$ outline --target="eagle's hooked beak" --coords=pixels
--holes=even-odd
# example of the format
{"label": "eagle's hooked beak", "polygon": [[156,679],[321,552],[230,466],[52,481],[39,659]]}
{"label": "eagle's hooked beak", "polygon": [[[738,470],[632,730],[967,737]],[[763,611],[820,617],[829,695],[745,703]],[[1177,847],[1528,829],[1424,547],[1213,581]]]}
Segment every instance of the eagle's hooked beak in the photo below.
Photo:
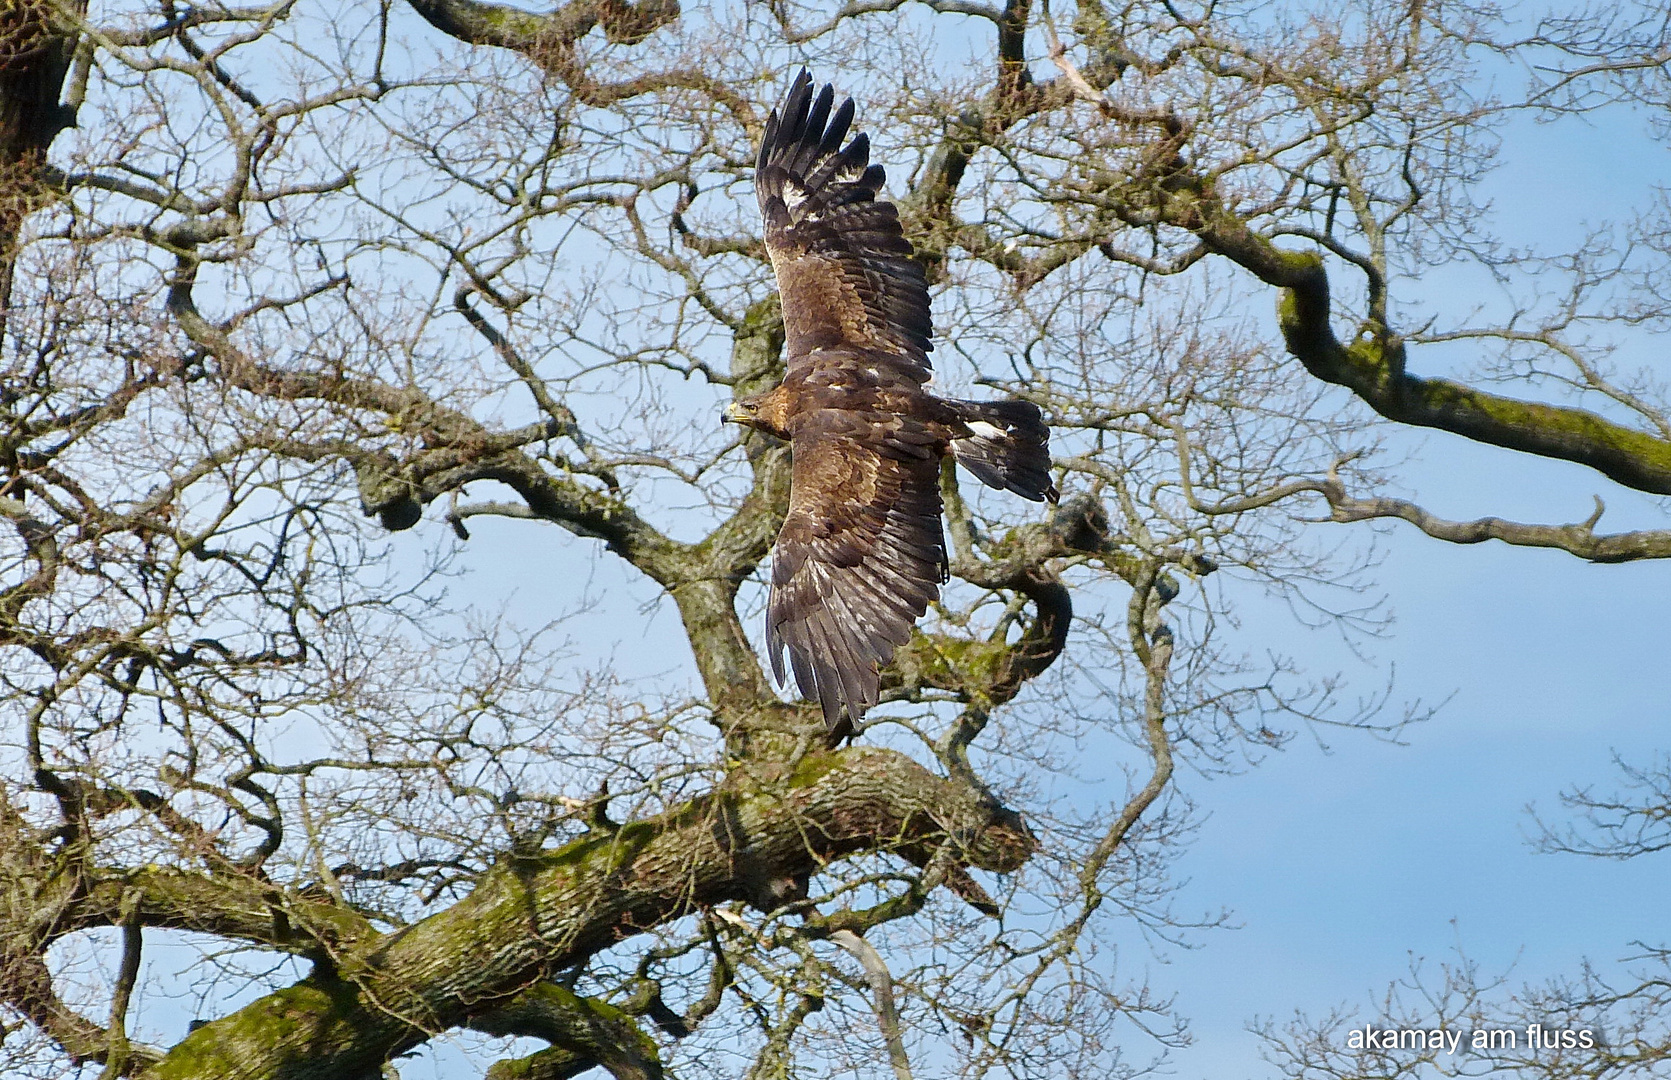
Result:
{"label": "eagle's hooked beak", "polygon": [[722,423],[730,423],[747,424],[752,418],[752,413],[737,401],[732,401],[727,403],[722,411]]}

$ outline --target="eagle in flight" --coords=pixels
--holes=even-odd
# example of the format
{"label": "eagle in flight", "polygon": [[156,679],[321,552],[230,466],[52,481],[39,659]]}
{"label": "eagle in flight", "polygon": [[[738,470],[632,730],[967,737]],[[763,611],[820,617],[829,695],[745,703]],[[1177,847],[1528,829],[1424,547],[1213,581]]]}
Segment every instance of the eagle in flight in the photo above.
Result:
{"label": "eagle in flight", "polygon": [[949,577],[939,485],[940,460],[949,452],[982,482],[1035,501],[1059,497],[1049,475],[1048,430],[1036,405],[1020,400],[977,402],[942,399],[927,392],[932,329],[925,273],[905,238],[895,205],[878,198],[885,178],[883,167],[869,164],[869,138],[860,132],[844,145],[855,111],[850,98],[832,113],[834,90],[828,84],[814,97],[811,77],[804,69],[766,124],[754,181],[779,290],[786,334],[786,376],[772,391],[730,402],[724,418],[788,441],[792,457],[790,504],[774,550],[766,641],[774,677],[783,686],[785,651],[801,694],[819,702],[832,738],[849,729],[879,700],[879,665],[888,662]]}

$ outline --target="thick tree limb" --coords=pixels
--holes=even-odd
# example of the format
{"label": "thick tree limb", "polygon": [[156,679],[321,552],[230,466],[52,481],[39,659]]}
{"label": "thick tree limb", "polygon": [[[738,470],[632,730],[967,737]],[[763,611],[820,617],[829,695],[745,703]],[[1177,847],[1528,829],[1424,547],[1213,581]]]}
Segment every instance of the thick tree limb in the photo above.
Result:
{"label": "thick tree limb", "polygon": [[602,28],[610,42],[634,44],[678,17],[680,10],[677,0],[641,0],[636,4],[621,0],[571,0],[548,14],[538,14],[508,5],[472,0],[409,0],[413,9],[438,30],[467,43],[494,46],[529,52],[544,42],[571,44],[597,26]]}
{"label": "thick tree limb", "polygon": [[0,18],[0,151],[9,165],[21,155],[41,153],[57,134],[72,122],[74,117],[60,110],[59,94],[70,69],[76,37],[75,19],[84,12],[84,4],[59,5],[45,0],[24,0],[10,4]]}
{"label": "thick tree limb", "polygon": [[[1065,648],[1073,613],[1071,595],[1049,564],[1052,560],[1089,554],[1112,555],[1107,516],[1090,496],[1070,499],[1054,510],[1049,520],[1020,526],[990,546],[986,558],[960,552],[951,562],[952,574],[982,588],[1014,590],[1032,601],[1036,614],[1020,638],[1010,643],[1002,632],[987,641],[946,640],[917,632],[883,673],[883,690],[931,687],[960,693],[979,712],[981,726],[990,710],[1013,699],[1025,683],[1047,671]],[[962,511],[949,463],[941,486],[957,532]],[[978,726],[963,741],[978,735]]]}
{"label": "thick tree limb", "polygon": [[1385,417],[1398,422],[1447,431],[1488,444],[1589,466],[1623,485],[1655,494],[1671,494],[1671,442],[1582,409],[1507,398],[1445,379],[1416,377],[1405,370],[1405,345],[1387,326],[1366,324],[1356,339],[1346,344],[1336,337],[1331,321],[1330,280],[1321,257],[1314,253],[1287,251],[1254,232],[1222,202],[1205,178],[1179,175],[1176,192],[1161,203],[1164,221],[1194,231],[1207,247],[1283,291],[1278,318],[1287,348],[1314,377],[1345,387]]}
{"label": "thick tree limb", "polygon": [[596,80],[576,57],[575,44],[595,27],[602,29],[609,42],[634,45],[680,16],[679,0],[570,0],[549,14],[538,14],[483,0],[408,0],[414,10],[439,31],[466,43],[501,47],[520,52],[567,84],[577,99],[596,108],[662,89],[681,88],[700,91],[725,105],[745,125],[755,122],[753,108],[730,88],[698,69],[680,67],[608,83]]}
{"label": "thick tree limb", "polygon": [[585,998],[554,982],[540,982],[522,992],[506,1005],[472,1018],[468,1026],[488,1034],[529,1036],[549,1041],[556,1053],[544,1051],[519,1061],[498,1063],[488,1075],[496,1080],[522,1080],[573,1075],[595,1065],[602,1065],[617,1080],[660,1080],[663,1074],[657,1045],[627,1014],[595,999]]}
{"label": "thick tree limb", "polygon": [[499,1061],[490,1066],[484,1076],[484,1080],[568,1080],[596,1067],[599,1063],[589,1055],[562,1047],[553,1046],[522,1058]]}
{"label": "thick tree limb", "polygon": [[60,94],[71,70],[79,35],[73,23],[85,13],[86,0],[60,4],[45,0],[10,0],[0,11],[0,343],[5,340],[21,224],[40,198],[42,171],[48,149],[59,133],[75,123],[76,109],[61,103]]}
{"label": "thick tree limb", "polygon": [[[53,989],[50,970],[38,952],[8,949],[0,952],[0,999],[52,1038],[74,1063],[91,1062],[105,1064],[110,1061],[112,1041],[109,1031],[81,1016],[59,999]],[[162,1052],[123,1041],[123,1054],[116,1075],[127,1075],[161,1060]]]}
{"label": "thick tree limb", "polygon": [[332,901],[298,895],[228,862],[212,873],[148,865],[136,868],[101,868],[46,848],[38,834],[9,806],[0,807],[0,950],[21,953],[44,948],[67,934],[94,928],[124,926],[174,929],[205,933],[274,950],[316,956],[341,951],[377,937],[369,921],[359,913]]}
{"label": "thick tree limb", "polygon": [[[1509,449],[1587,465],[1623,485],[1656,494],[1671,494],[1671,440],[1614,422],[1588,410],[1509,398],[1445,379],[1416,377],[1405,370],[1405,341],[1386,323],[1386,277],[1378,260],[1352,259],[1370,280],[1370,316],[1351,343],[1339,341],[1332,324],[1329,276],[1319,253],[1281,249],[1225,204],[1211,177],[1193,170],[1183,155],[1190,124],[1170,109],[1134,111],[1122,108],[1067,59],[1064,46],[1046,20],[1051,57],[1074,96],[1094,106],[1114,122],[1130,127],[1156,127],[1163,133],[1125,190],[1113,192],[1110,203],[1128,224],[1146,227],[1161,223],[1195,233],[1207,251],[1223,256],[1280,290],[1279,321],[1287,348],[1314,377],[1348,389],[1382,416],[1401,423],[1438,429]],[[1351,259],[1324,234],[1312,234],[1313,240]]]}
{"label": "thick tree limb", "polygon": [[616,941],[716,902],[753,899],[763,892],[763,880],[812,873],[832,859],[878,846],[954,843],[958,860],[993,872],[1014,870],[1030,856],[1036,842],[1018,818],[965,787],[937,778],[903,755],[880,749],[854,748],[810,756],[770,787],[726,788],[670,812],[539,855],[506,859],[483,877],[471,896],[427,920],[346,950],[308,979],[195,1031],[144,1076],[159,1078],[267,1080],[361,1075],[431,1034],[501,1009],[541,975],[573,965]]}

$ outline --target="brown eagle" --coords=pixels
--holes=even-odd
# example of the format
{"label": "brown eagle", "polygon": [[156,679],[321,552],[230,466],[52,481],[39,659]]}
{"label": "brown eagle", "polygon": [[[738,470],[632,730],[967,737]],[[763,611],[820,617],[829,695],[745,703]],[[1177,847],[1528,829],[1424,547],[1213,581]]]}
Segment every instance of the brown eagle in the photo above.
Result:
{"label": "brown eagle", "polygon": [[766,644],[775,679],[783,685],[785,650],[801,694],[819,702],[832,735],[857,722],[879,699],[879,669],[905,641],[948,575],[939,486],[940,461],[949,452],[984,483],[1035,501],[1058,498],[1049,476],[1048,430],[1036,405],[1025,401],[970,402],[937,398],[923,388],[930,378],[931,322],[926,277],[902,231],[896,206],[879,198],[885,170],[869,163],[868,137],[860,132],[843,145],[855,112],[850,98],[832,113],[834,90],[827,84],[815,97],[805,69],[768,120],[757,160],[756,190],[765,225],[765,242],[777,278],[786,333],[787,375],[774,390],[728,404],[724,418],[788,440],[793,458],[790,503],[773,555]]}

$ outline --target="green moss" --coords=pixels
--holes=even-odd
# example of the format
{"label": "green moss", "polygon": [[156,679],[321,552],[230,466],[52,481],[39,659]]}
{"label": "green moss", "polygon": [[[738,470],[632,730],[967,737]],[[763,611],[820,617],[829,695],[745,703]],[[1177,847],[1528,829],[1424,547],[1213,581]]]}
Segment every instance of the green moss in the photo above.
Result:
{"label": "green moss", "polygon": [[479,5],[472,8],[472,17],[480,21],[480,25],[508,38],[515,38],[533,41],[545,31],[550,18],[527,13],[508,6],[496,5]]}
{"label": "green moss", "polygon": [[842,756],[836,753],[822,752],[812,752],[804,756],[795,766],[788,779],[788,783],[791,788],[802,788],[811,786],[819,781],[822,777],[839,768],[842,763]]}
{"label": "green moss", "polygon": [[1383,395],[1391,393],[1395,373],[1387,358],[1386,350],[1378,339],[1372,336],[1361,335],[1343,349],[1346,358],[1352,369],[1357,373],[1362,388],[1373,393]]}
{"label": "green moss", "polygon": [[1288,273],[1303,274],[1320,273],[1323,268],[1323,259],[1314,251],[1284,249],[1272,244],[1269,249]]}
{"label": "green moss", "polygon": [[560,984],[549,982],[540,982],[526,989],[513,1009],[537,1008],[543,1015],[563,1017],[565,1026],[572,1017],[583,1029],[588,1017],[630,1027],[636,1026],[634,1018],[623,1010],[597,998],[583,996]]}
{"label": "green moss", "polygon": [[1010,647],[1007,643],[968,639],[938,638],[938,652],[953,673],[966,684],[983,688],[988,686],[995,680]]}
{"label": "green moss", "polygon": [[526,860],[539,869],[583,866],[602,858],[606,864],[602,869],[611,870],[617,868],[633,858],[662,831],[664,825],[651,821],[640,821],[623,825],[607,833],[583,836],[549,852],[543,852]]}
{"label": "green moss", "polygon": [[1301,329],[1301,323],[1299,311],[1299,299],[1297,291],[1291,288],[1284,288],[1280,290],[1278,305],[1278,315],[1279,325],[1285,334]]}
{"label": "green moss", "polygon": [[529,1077],[544,1077],[576,1074],[583,1063],[589,1063],[590,1059],[567,1049],[552,1047],[523,1058],[502,1060],[491,1066],[485,1074],[484,1080],[522,1080]]}
{"label": "green moss", "polygon": [[552,1051],[542,1051],[532,1056],[518,1059],[501,1060],[493,1064],[486,1072],[484,1080],[520,1080],[533,1074],[538,1064],[536,1060],[542,1054],[550,1053]]}
{"label": "green moss", "polygon": [[336,980],[317,980],[310,978],[264,996],[245,1008],[197,1029],[175,1046],[146,1076],[158,1080],[178,1080],[237,1072],[247,1068],[249,1055],[271,1055],[303,1028],[317,1033],[321,1020],[340,1019],[358,1012],[357,994],[352,986]]}
{"label": "green moss", "polygon": [[[516,1033],[550,1041],[556,1054],[566,1055],[561,1061],[579,1062],[586,1060],[609,1062],[622,1057],[652,1062],[658,1059],[657,1043],[641,1029],[632,1015],[602,1000],[584,997],[558,984],[542,981],[523,990],[513,1001],[489,1016],[485,1030],[495,1034]],[[505,1062],[504,1076],[519,1076],[520,1062]],[[540,1056],[520,1060],[533,1063]]]}
{"label": "green moss", "polygon": [[897,651],[893,663],[905,683],[959,690],[972,695],[986,694],[998,678],[1003,664],[1012,649],[1008,643],[926,634],[917,630],[908,644]]}
{"label": "green moss", "polygon": [[1611,422],[1587,410],[1523,401],[1487,393],[1441,379],[1415,380],[1423,406],[1433,412],[1474,412],[1503,427],[1525,429],[1533,435],[1567,437],[1597,449],[1635,457],[1648,468],[1671,469],[1671,442]]}

